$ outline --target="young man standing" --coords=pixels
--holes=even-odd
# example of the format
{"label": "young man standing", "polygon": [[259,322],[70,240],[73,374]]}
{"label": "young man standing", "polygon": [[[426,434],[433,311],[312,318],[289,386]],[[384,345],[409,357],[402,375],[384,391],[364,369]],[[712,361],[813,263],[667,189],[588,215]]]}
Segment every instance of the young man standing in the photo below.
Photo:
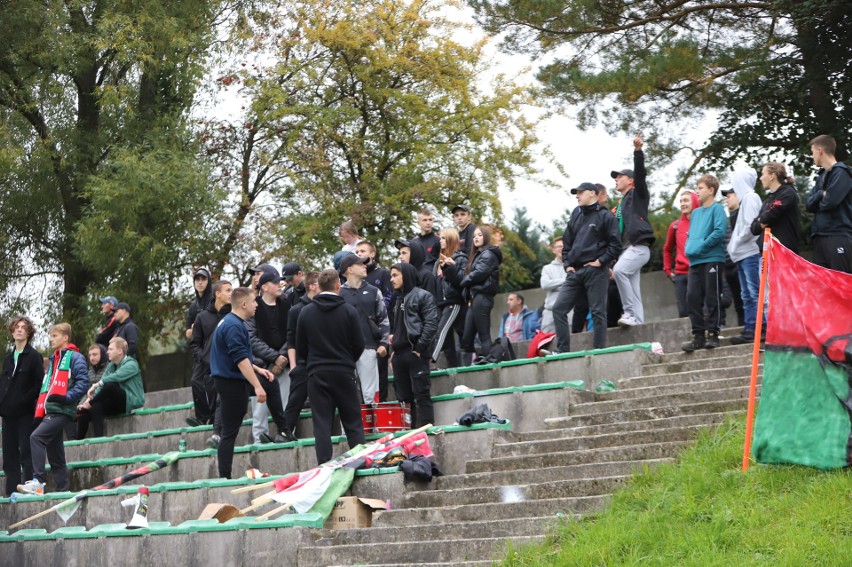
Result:
{"label": "young man standing", "polygon": [[472,222],[472,216],[469,208],[465,205],[457,205],[452,210],[453,218],[459,233],[459,247],[465,254],[469,254],[473,243],[473,233],[477,227]]}
{"label": "young man standing", "polygon": [[355,376],[356,362],[361,356],[364,348],[363,337],[359,331],[358,312],[339,296],[340,284],[338,273],[332,269],[322,271],[318,278],[319,293],[312,302],[304,307],[299,316],[296,335],[296,359],[304,360],[308,377],[308,392],[311,404],[317,462],[321,464],[331,459],[333,454],[331,429],[336,408],[350,448],[364,442],[363,424],[361,420],[360,399]]}
{"label": "young man standing", "polygon": [[563,241],[561,237],[552,241],[551,250],[554,255],[554,260],[542,268],[540,283],[541,288],[546,289],[546,294],[542,317],[542,331],[547,332],[555,332],[555,328],[553,316],[553,306],[559,293],[560,288],[565,279],[565,273],[562,259]]}
{"label": "young man standing", "polygon": [[225,316],[217,327],[213,337],[210,352],[211,372],[221,405],[222,428],[221,437],[218,447],[218,475],[223,478],[231,478],[231,473],[235,441],[248,405],[249,396],[255,395],[259,403],[266,402],[267,394],[260,381],[272,382],[275,378],[271,372],[254,364],[250,340],[245,321],[254,316],[257,306],[254,291],[247,288],[236,288],[231,294],[231,312]]}
{"label": "young man standing", "polygon": [[714,201],[719,187],[719,181],[714,175],[704,175],[698,179],[697,189],[700,205],[692,214],[689,233],[685,247],[685,252],[690,263],[687,290],[687,299],[693,339],[682,344],[682,349],[688,353],[701,348],[715,348],[719,346],[719,333],[721,322],[721,302],[722,282],[725,259],[725,240],[727,219],[722,205]]}
{"label": "young man standing", "polygon": [[193,332],[189,345],[189,349],[201,369],[201,380],[192,383],[192,391],[195,408],[195,416],[194,421],[186,420],[191,425],[213,424],[214,432],[207,444],[212,448],[217,448],[221,435],[221,411],[215,386],[211,373],[210,362],[210,354],[213,336],[219,323],[231,310],[231,304],[232,284],[226,280],[219,280],[212,285],[213,303],[199,313],[193,325]]}
{"label": "young man standing", "polygon": [[416,286],[417,276],[412,264],[398,263],[391,268],[391,280],[396,295],[392,326],[393,330],[392,345],[393,351],[394,383],[399,401],[411,404],[411,415],[412,427],[416,428],[434,421],[429,364],[429,348],[438,330],[439,316],[435,301],[431,294]]}
{"label": "young man standing", "polygon": [[298,319],[302,309],[312,301],[319,292],[318,283],[319,272],[310,271],[305,274],[304,281],[306,292],[296,305],[291,308],[288,315],[287,340],[288,358],[291,362],[290,374],[290,389],[286,407],[284,411],[284,416],[286,428],[282,433],[287,441],[296,441],[295,430],[298,423],[300,413],[308,397],[308,375],[305,367],[306,361],[297,358],[295,342]]}
{"label": "young man standing", "polygon": [[185,326],[185,334],[188,339],[192,337],[192,326],[198,314],[205,309],[212,301],[212,296],[211,285],[212,281],[210,272],[205,268],[198,268],[193,275],[193,281],[195,298],[188,309]]}
{"label": "young man standing", "polygon": [[291,306],[296,304],[306,293],[304,282],[304,273],[300,265],[296,262],[288,262],[282,266],[281,278],[287,285],[286,289],[283,291],[282,296]]}
{"label": "young man standing", "polygon": [[2,417],[2,452],[6,496],[10,496],[23,479],[29,479],[33,476],[30,437],[33,431],[36,403],[44,375],[42,356],[30,344],[35,333],[35,328],[29,317],[17,316],[10,321],[8,327],[15,346],[5,356],[0,377],[0,417]]}
{"label": "young man standing", "polygon": [[507,337],[512,343],[532,339],[537,329],[535,313],[527,308],[524,303],[524,298],[519,292],[511,292],[507,298],[507,304],[508,312],[502,315],[499,334],[500,337]]}
{"label": "young man standing", "polygon": [[572,213],[564,233],[562,255],[565,278],[553,307],[553,314],[557,337],[557,348],[559,352],[569,352],[571,329],[568,316],[582,294],[587,297],[594,324],[593,348],[605,348],[607,343],[607,306],[610,263],[621,251],[617,219],[598,202],[596,184],[585,182],[570,191],[577,197],[578,206]]}
{"label": "young man standing", "polygon": [[43,380],[35,411],[35,418],[40,421],[30,437],[33,471],[33,479],[18,487],[18,491],[30,494],[43,494],[46,482],[45,462],[49,461],[56,489],[60,492],[68,490],[69,486],[63,439],[65,426],[74,420],[77,404],[89,389],[88,371],[85,358],[70,341],[72,330],[69,323],[59,323],[50,328],[49,333],[50,346],[53,352],[49,359],[49,366]]}
{"label": "young man standing", "polygon": [[413,240],[417,241],[423,246],[425,253],[425,259],[424,264],[430,271],[434,271],[434,266],[440,255],[441,247],[440,238],[435,232],[433,227],[434,219],[432,212],[428,209],[424,208],[419,211],[417,223],[421,233]]}
{"label": "young man standing", "polygon": [[838,162],[835,156],[837,142],[829,135],[820,135],[810,141],[811,152],[815,165],[820,169],[815,185],[806,200],[806,209],[814,215],[811,232],[814,246],[813,255],[813,262],[820,266],[852,274],[852,171],[844,162]]}
{"label": "young man standing", "polygon": [[761,256],[757,241],[759,237],[751,233],[751,222],[759,215],[762,205],[761,199],[753,189],[757,178],[756,172],[751,168],[735,171],[732,181],[733,188],[722,192],[731,216],[735,218],[730,239],[727,245],[727,252],[735,266],[740,286],[740,293],[743,304],[744,325],[743,334],[731,338],[732,344],[743,344],[753,342],[755,330],[760,277],[760,264]]}
{"label": "young man standing", "polygon": [[611,177],[616,181],[616,190],[623,195],[616,211],[618,226],[622,237],[623,251],[613,269],[614,276],[622,302],[624,314],[618,321],[619,325],[626,328],[644,323],[644,312],[640,288],[640,269],[650,260],[650,247],[655,240],[653,229],[648,220],[650,194],[646,181],[643,147],[644,143],[641,131],[634,138],[634,170],[626,169],[611,172]]}
{"label": "young man standing", "polygon": [[[382,294],[386,312],[390,313],[393,294],[393,289],[390,282],[390,272],[379,265],[376,257],[377,251],[375,245],[371,242],[364,240],[357,245],[355,253],[362,258],[368,258],[366,281],[378,289]],[[377,357],[377,363],[379,370],[379,393],[381,402],[387,401],[389,388],[389,359],[387,355]]]}
{"label": "young man standing", "polygon": [[119,302],[115,314],[116,319],[119,323],[114,336],[123,338],[128,344],[128,355],[135,358],[137,353],[138,333],[138,327],[131,317],[131,309],[128,303],[124,302]]}
{"label": "young man standing", "polygon": [[663,268],[664,272],[674,284],[676,304],[679,317],[688,317],[687,286],[689,263],[685,253],[685,246],[690,227],[690,221],[693,210],[700,206],[698,196],[695,192],[687,190],[681,193],[679,200],[681,214],[680,218],[672,222],[668,227],[666,240],[663,249]]}
{"label": "young man standing", "polygon": [[101,312],[103,316],[104,324],[95,339],[96,343],[101,344],[105,347],[109,344],[109,340],[114,336],[118,323],[115,316],[115,311],[119,302],[114,296],[108,296],[99,299],[101,306]]}
{"label": "young man standing", "polygon": [[354,307],[359,315],[360,329],[366,346],[355,365],[363,397],[363,403],[370,404],[375,401],[375,395],[379,390],[379,378],[377,356],[383,357],[387,356],[389,328],[389,322],[382,295],[378,289],[363,281],[367,274],[366,259],[361,258],[352,253],[341,260],[340,274],[347,279],[341,287],[340,295],[346,302]]}

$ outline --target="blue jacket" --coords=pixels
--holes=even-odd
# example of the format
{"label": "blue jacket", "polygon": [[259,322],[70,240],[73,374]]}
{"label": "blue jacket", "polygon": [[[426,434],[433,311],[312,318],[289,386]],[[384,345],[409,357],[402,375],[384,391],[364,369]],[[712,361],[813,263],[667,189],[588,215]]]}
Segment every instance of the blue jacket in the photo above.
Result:
{"label": "blue jacket", "polygon": [[704,263],[719,262],[725,263],[725,239],[728,223],[722,204],[715,203],[709,207],[699,207],[692,212],[688,237],[685,246],[685,253],[690,262],[691,266]]}
{"label": "blue jacket", "polygon": [[[540,322],[536,316],[534,311],[529,310],[525,305],[520,313],[522,317],[522,340],[531,340],[540,326]],[[508,319],[509,314],[508,312],[502,315],[499,332],[499,337],[503,338],[504,334],[506,320]]]}
{"label": "blue jacket", "polygon": [[241,380],[245,379],[238,367],[238,363],[247,358],[253,365],[254,363],[249,335],[243,320],[234,313],[228,313],[220,322],[214,334],[211,347],[210,358],[211,375],[215,377]]}
{"label": "blue jacket", "polygon": [[[53,400],[53,396],[49,396],[45,404],[45,410],[46,414],[62,414],[69,415],[73,419],[76,414],[76,405],[86,394],[90,386],[88,374],[88,368],[85,356],[80,353],[74,345],[70,345],[72,354],[70,369],[69,384],[63,401]],[[50,362],[52,366],[55,353],[50,355]],[[70,349],[67,348],[62,350],[60,356],[61,356]]]}

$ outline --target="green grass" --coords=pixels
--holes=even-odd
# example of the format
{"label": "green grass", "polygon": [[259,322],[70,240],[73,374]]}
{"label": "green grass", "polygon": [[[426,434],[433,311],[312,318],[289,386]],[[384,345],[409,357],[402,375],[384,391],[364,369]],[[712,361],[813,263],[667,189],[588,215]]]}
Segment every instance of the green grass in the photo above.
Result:
{"label": "green grass", "polygon": [[717,429],[704,432],[696,444],[682,454],[677,463],[646,471],[613,496],[612,505],[598,516],[560,524],[542,545],[510,549],[502,566],[632,565],[674,565],[739,567],[745,565],[804,566],[827,566],[852,565],[852,471],[845,469],[826,472],[799,466],[768,466],[753,464],[745,475],[741,471],[744,424],[740,419],[729,421]]}

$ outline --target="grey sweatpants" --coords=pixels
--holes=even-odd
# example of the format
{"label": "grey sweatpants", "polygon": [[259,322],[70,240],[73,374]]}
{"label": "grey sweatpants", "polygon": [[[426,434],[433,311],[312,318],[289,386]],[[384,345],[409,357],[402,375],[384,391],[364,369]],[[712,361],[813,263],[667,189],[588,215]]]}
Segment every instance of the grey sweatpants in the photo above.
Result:
{"label": "grey sweatpants", "polygon": [[622,253],[613,269],[615,279],[622,302],[624,314],[632,317],[640,324],[644,324],[644,312],[640,289],[640,270],[650,260],[650,248],[645,245],[630,245]]}

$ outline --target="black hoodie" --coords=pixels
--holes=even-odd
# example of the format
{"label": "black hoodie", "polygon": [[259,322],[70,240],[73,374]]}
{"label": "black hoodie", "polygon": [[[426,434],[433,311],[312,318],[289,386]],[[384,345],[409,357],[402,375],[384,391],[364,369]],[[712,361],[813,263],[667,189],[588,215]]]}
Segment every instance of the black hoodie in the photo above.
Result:
{"label": "black hoodie", "polygon": [[360,328],[357,311],[336,293],[323,292],[314,297],[310,304],[304,306],[299,314],[296,335],[296,346],[297,360],[304,360],[308,374],[320,371],[355,373],[355,363],[360,357],[364,349],[364,341]]}
{"label": "black hoodie", "polygon": [[188,347],[195,360],[201,362],[207,370],[208,374],[210,371],[210,352],[212,344],[212,338],[219,323],[224,316],[231,312],[231,304],[225,304],[218,312],[215,307],[215,302],[212,302],[197,316],[193,326],[193,332]]}
{"label": "black hoodie", "polygon": [[199,294],[197,290],[194,290],[196,298],[191,304],[188,310],[185,329],[190,329],[194,322],[198,314],[209,306],[213,302],[212,283],[211,273],[205,268],[200,268],[193,273],[193,280],[197,274],[206,275],[208,284],[203,293]]}
{"label": "black hoodie", "polygon": [[432,294],[433,297],[437,303],[439,295],[438,281],[434,273],[426,264],[426,253],[422,244],[416,240],[408,240],[407,244],[410,250],[409,264],[415,268],[416,272],[416,286]]}

